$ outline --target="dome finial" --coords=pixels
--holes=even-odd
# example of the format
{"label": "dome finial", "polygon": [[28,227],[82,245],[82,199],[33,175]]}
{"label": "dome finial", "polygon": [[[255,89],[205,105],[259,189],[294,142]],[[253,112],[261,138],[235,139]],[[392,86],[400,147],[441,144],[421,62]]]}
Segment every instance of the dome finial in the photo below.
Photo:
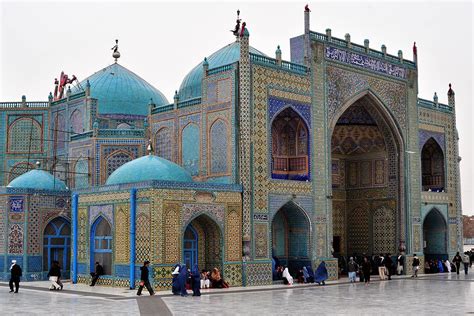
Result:
{"label": "dome finial", "polygon": [[147,149],[148,155],[152,155],[154,150],[153,151],[152,141],[153,140],[149,139]]}
{"label": "dome finial", "polygon": [[113,58],[115,58],[115,62],[116,64],[119,57],[120,59],[120,52],[118,50],[118,39],[116,39],[115,42],[116,42],[115,46],[110,49],[113,50]]}
{"label": "dome finial", "polygon": [[40,169],[41,165],[41,162],[40,161],[36,161],[36,169]]}

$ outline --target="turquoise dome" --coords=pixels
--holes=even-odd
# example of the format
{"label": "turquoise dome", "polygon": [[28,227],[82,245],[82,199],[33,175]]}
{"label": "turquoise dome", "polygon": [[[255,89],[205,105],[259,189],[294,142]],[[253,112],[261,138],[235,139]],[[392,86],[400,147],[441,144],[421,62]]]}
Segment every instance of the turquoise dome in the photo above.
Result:
{"label": "turquoise dome", "polygon": [[48,190],[57,190],[64,191],[68,189],[64,182],[56,178],[51,174],[43,170],[36,169],[27,172],[19,176],[10,182],[7,186],[7,188],[20,188],[25,189]]}
{"label": "turquoise dome", "polygon": [[[80,84],[83,89],[86,89],[88,79],[90,86],[90,92],[92,97],[98,99],[98,112],[105,115],[110,114],[137,115],[147,116],[150,100],[153,99],[153,103],[158,106],[169,104],[166,98],[160,91],[131,71],[117,63],[115,63],[105,68],[98,71],[84,80]],[[73,87],[72,94],[83,91],[78,87]]]}
{"label": "turquoise dome", "polygon": [[[180,100],[185,100],[201,96],[202,92],[201,88],[203,75],[203,67],[201,62],[189,72],[181,83],[179,90],[179,96]],[[238,61],[240,57],[240,42],[236,41],[220,49],[208,57],[207,60],[210,69],[230,64]],[[249,47],[249,52],[263,56],[267,56],[253,47]]]}
{"label": "turquoise dome", "polygon": [[108,178],[105,185],[111,185],[149,181],[166,181],[189,182],[193,182],[192,178],[188,172],[177,164],[160,157],[152,155],[148,155],[133,160],[123,165],[114,171]]}

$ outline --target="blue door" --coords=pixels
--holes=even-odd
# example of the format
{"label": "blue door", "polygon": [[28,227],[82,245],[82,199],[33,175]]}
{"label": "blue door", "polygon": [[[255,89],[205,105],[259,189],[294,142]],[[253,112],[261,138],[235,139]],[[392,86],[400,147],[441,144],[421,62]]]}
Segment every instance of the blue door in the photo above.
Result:
{"label": "blue door", "polygon": [[192,269],[194,265],[196,265],[198,261],[198,237],[197,233],[193,227],[189,225],[186,230],[184,235],[183,246],[183,255],[184,263],[188,268]]}
{"label": "blue door", "polygon": [[43,271],[48,271],[50,268],[53,261],[58,261],[63,273],[63,277],[69,277],[70,255],[70,225],[65,219],[58,217],[49,222],[44,231],[43,236],[44,240],[43,247]]}

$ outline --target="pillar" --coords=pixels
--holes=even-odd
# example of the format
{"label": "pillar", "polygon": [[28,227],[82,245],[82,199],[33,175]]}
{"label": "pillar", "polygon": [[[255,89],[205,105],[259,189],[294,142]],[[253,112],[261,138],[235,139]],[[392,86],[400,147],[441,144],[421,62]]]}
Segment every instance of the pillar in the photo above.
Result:
{"label": "pillar", "polygon": [[72,265],[72,283],[75,284],[77,283],[77,277],[78,273],[77,268],[78,248],[78,194],[74,193],[72,197],[72,210],[73,238],[73,242]]}
{"label": "pillar", "polygon": [[136,232],[136,197],[137,189],[133,188],[130,192],[130,289],[135,289],[135,267],[136,255],[135,257],[136,251],[136,246],[135,242],[136,242],[135,236]]}

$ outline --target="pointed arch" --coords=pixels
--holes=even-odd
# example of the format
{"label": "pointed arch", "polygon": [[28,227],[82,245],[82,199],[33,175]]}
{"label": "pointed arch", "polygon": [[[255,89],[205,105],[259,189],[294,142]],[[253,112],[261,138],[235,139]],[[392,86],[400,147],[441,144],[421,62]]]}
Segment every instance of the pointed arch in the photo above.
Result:
{"label": "pointed arch", "polygon": [[53,261],[58,261],[61,268],[67,275],[70,265],[70,247],[71,239],[70,241],[71,231],[70,223],[65,217],[55,217],[48,222],[43,231],[43,271],[48,271]]}
{"label": "pointed arch", "polygon": [[35,169],[35,167],[32,163],[24,162],[19,162],[12,167],[9,172],[8,183],[12,181],[19,176],[27,172],[27,171]]}
{"label": "pointed arch", "polygon": [[181,165],[193,176],[198,176],[200,171],[200,129],[198,125],[191,122],[184,127],[181,132]]}
{"label": "pointed arch", "polygon": [[31,117],[20,117],[11,123],[8,129],[8,151],[12,153],[26,153],[30,152],[37,153],[42,152],[43,142],[43,133],[41,125],[39,122]]}
{"label": "pointed arch", "polygon": [[423,220],[423,251],[426,259],[446,259],[448,255],[447,247],[448,245],[448,227],[446,219],[443,215],[438,209],[434,207],[428,212]]}
{"label": "pointed arch", "polygon": [[89,159],[81,156],[76,162],[74,166],[74,187],[77,188],[85,188],[89,186]]}
{"label": "pointed arch", "polygon": [[124,164],[134,159],[133,154],[128,151],[122,150],[116,150],[108,155],[105,159],[105,177],[104,181],[118,168]]}
{"label": "pointed arch", "polygon": [[270,147],[272,160],[271,165],[272,170],[271,175],[273,179],[281,179],[305,181],[310,179],[310,167],[309,163],[310,143],[308,124],[300,114],[292,107],[289,106],[276,113],[274,117],[271,121],[271,143]]}
{"label": "pointed arch", "polygon": [[95,262],[99,262],[103,266],[105,275],[110,275],[112,272],[112,253],[113,245],[112,226],[109,222],[105,216],[99,215],[95,220],[91,226],[90,245],[90,267],[92,271],[95,266]]}
{"label": "pointed arch", "polygon": [[432,191],[439,192],[444,191],[445,185],[445,160],[444,153],[440,145],[437,140],[432,137],[430,137],[425,143],[422,148],[421,155],[421,159],[422,187],[423,191]]}
{"label": "pointed arch", "polygon": [[82,112],[78,109],[75,109],[70,116],[70,125],[72,129],[73,132],[77,134],[83,133],[84,129],[83,124]]}
{"label": "pointed arch", "polygon": [[155,137],[155,147],[156,155],[170,161],[174,161],[173,158],[173,147],[174,149],[173,135],[171,127],[162,127],[156,132]]}
{"label": "pointed arch", "polygon": [[209,131],[209,157],[208,161],[210,174],[215,175],[224,175],[228,174],[229,168],[229,159],[230,155],[228,143],[229,137],[227,122],[220,118],[217,118],[211,125]]}

